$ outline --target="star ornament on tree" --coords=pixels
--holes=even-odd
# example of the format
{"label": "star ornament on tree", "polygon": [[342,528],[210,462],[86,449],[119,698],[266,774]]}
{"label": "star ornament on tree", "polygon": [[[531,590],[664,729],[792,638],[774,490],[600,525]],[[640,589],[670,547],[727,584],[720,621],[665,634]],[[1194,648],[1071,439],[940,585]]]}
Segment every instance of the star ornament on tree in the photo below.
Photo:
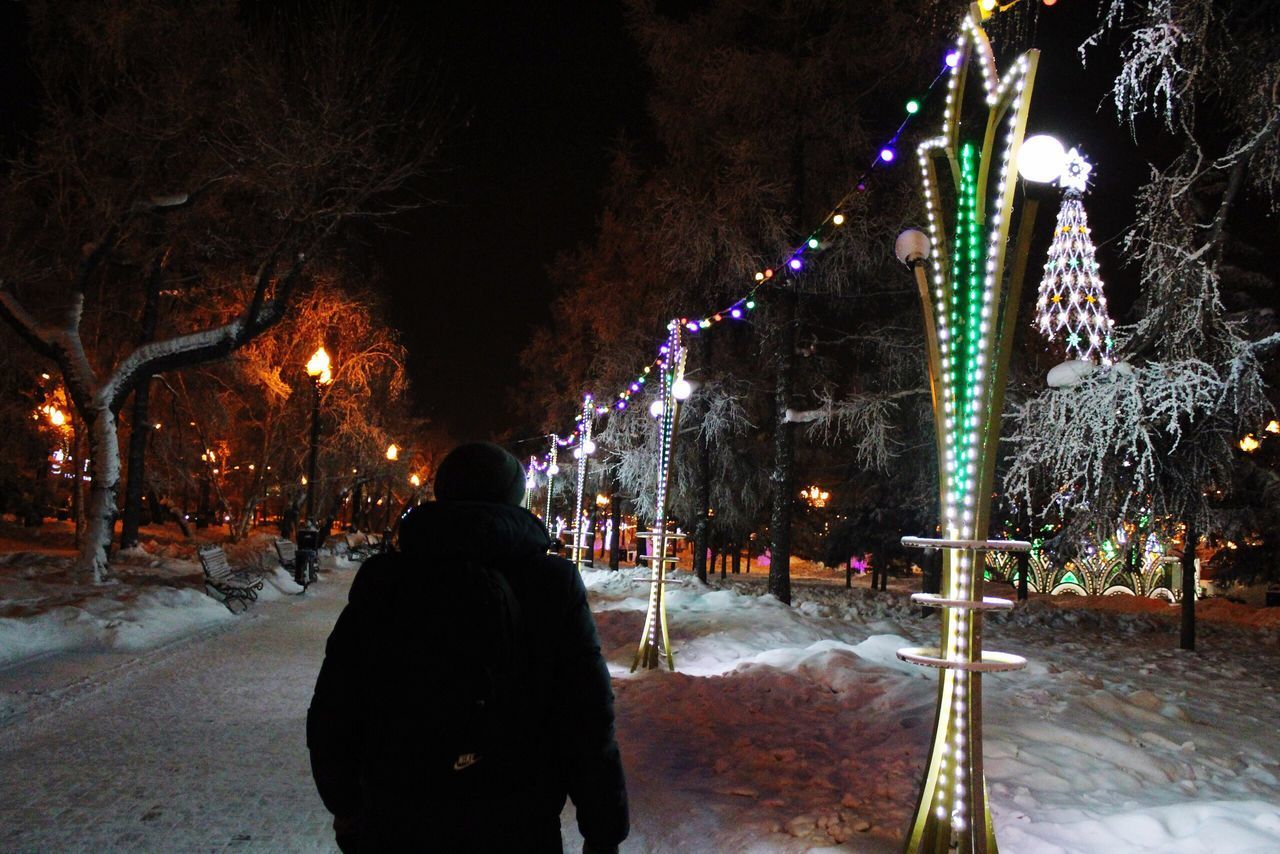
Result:
{"label": "star ornament on tree", "polygon": [[1093,167],[1079,152],[1077,148],[1073,147],[1068,151],[1062,174],[1057,181],[1064,190],[1081,194],[1087,190],[1088,179]]}

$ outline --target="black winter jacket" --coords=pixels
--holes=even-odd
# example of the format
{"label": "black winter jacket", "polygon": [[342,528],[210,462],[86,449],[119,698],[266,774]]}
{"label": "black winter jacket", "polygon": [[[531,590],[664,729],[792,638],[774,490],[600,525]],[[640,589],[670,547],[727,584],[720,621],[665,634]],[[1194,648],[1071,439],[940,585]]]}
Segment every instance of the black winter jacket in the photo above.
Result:
{"label": "black winter jacket", "polygon": [[[594,848],[609,850],[628,835],[629,823],[624,777],[614,733],[613,693],[581,578],[571,562],[545,554],[550,541],[543,525],[523,508],[475,502],[440,502],[416,508],[413,528],[401,532],[401,553],[374,557],[361,566],[330,638],[308,716],[307,737],[315,780],[326,807],[345,824],[358,826],[357,836],[345,839],[362,850],[513,851],[561,851],[559,816],[567,795],[573,800],[582,837]],[[468,561],[478,561],[503,572],[518,602],[527,640],[527,678],[521,681],[521,710],[512,743],[519,745],[517,781],[507,790],[477,801],[414,776],[412,749],[433,737],[404,712],[433,702],[433,678],[451,651],[422,627],[443,603],[432,574],[456,571]]]}

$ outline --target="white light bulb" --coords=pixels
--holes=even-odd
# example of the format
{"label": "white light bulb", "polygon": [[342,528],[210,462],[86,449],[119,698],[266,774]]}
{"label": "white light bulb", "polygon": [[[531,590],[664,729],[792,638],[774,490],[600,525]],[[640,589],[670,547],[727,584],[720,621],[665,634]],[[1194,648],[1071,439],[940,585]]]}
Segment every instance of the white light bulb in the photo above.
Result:
{"label": "white light bulb", "polygon": [[582,450],[587,456],[595,452],[596,448],[595,442],[587,438],[582,445]]}
{"label": "white light bulb", "polygon": [[682,378],[673,382],[672,389],[672,396],[677,400],[687,400],[692,393],[692,385],[686,380]]}
{"label": "white light bulb", "polygon": [[662,416],[663,410],[663,404],[661,400],[654,400],[649,407],[649,411],[652,417],[658,418]]}
{"label": "white light bulb", "polygon": [[1056,180],[1061,174],[1065,165],[1066,152],[1061,142],[1052,136],[1040,134],[1029,138],[1024,141],[1018,155],[1018,169],[1023,178],[1029,181],[1040,183],[1047,183]]}

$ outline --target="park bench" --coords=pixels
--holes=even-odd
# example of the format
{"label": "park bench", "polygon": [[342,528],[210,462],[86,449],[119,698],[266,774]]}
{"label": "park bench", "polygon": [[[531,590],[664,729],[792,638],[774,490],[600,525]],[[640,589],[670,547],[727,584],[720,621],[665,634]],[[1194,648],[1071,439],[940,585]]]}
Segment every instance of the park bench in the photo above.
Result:
{"label": "park bench", "polygon": [[295,570],[297,553],[296,543],[288,539],[275,539],[274,545],[281,568],[292,574]]}
{"label": "park bench", "polygon": [[236,571],[229,565],[226,555],[220,545],[198,547],[197,553],[204,572],[206,590],[224,603],[232,613],[237,613],[234,603],[239,602],[241,606],[240,611],[247,609],[250,603],[256,601],[258,592],[263,586],[262,579],[244,571]]}
{"label": "park bench", "polygon": [[348,557],[352,559],[363,560],[373,555],[384,551],[384,538],[382,534],[357,532],[350,532],[345,535]]}
{"label": "park bench", "polygon": [[368,544],[368,538],[364,533],[356,531],[345,533],[344,539],[347,550],[347,557],[351,559],[362,559]]}

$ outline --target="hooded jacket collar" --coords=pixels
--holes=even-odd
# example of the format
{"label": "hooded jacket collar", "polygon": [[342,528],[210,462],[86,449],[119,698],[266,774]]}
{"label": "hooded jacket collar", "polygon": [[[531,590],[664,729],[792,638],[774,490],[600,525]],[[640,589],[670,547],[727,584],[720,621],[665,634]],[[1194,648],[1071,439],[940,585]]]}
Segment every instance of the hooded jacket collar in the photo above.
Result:
{"label": "hooded jacket collar", "polygon": [[545,527],[532,513],[521,507],[503,504],[467,501],[427,502],[413,508],[400,525],[400,551],[407,556],[431,560],[464,558],[485,561],[500,561],[537,556],[546,553],[550,545],[550,539]]}

